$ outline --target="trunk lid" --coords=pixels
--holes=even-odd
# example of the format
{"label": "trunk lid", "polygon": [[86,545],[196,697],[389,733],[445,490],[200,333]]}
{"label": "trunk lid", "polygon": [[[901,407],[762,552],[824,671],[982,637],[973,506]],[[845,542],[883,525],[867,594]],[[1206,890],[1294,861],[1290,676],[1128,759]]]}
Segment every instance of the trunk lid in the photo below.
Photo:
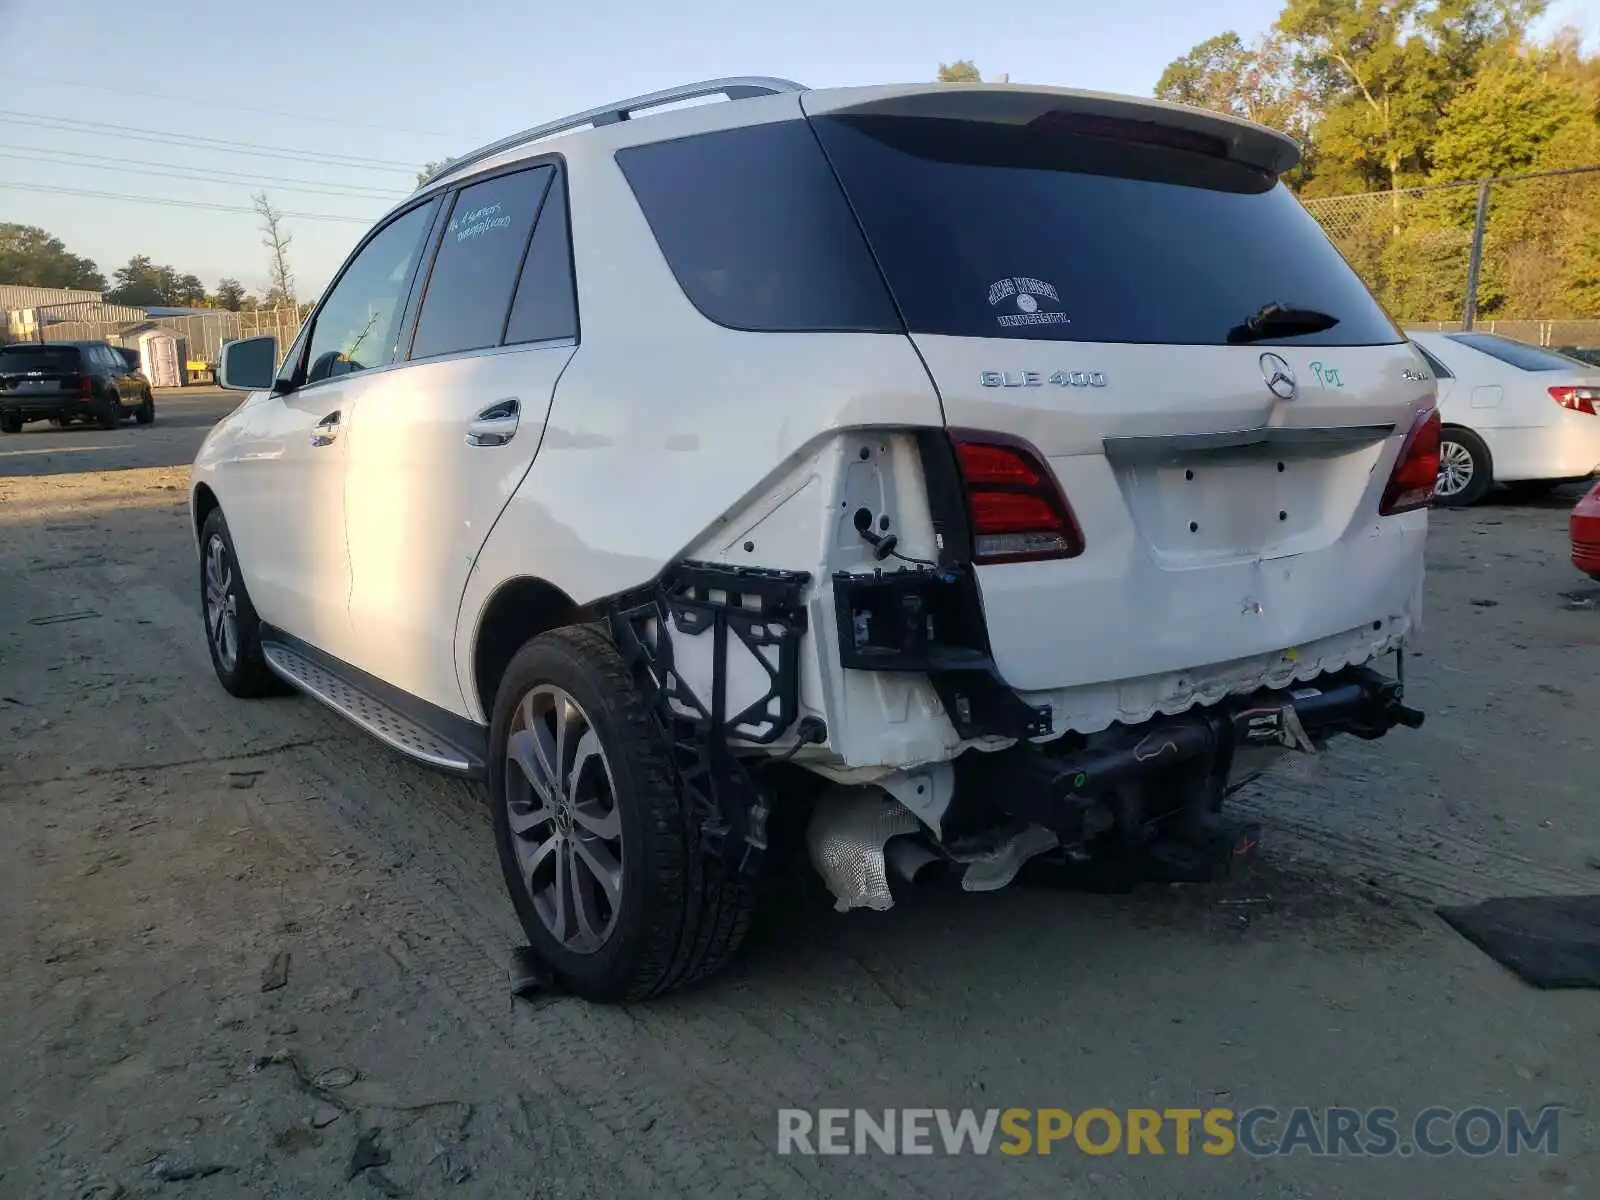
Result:
{"label": "trunk lid", "polygon": [[1077,558],[987,565],[978,572],[996,665],[1013,688],[1041,691],[1163,674],[1281,651],[1393,618],[1411,601],[1420,564],[1419,521],[1406,522],[1410,537],[1378,516],[1379,497],[1415,415],[1435,402],[1432,375],[1276,174],[1293,160],[1279,134],[1203,113],[1043,90],[899,91],[810,113],[940,396],[947,425],[1025,439],[1055,474],[1081,528],[1086,548]]}

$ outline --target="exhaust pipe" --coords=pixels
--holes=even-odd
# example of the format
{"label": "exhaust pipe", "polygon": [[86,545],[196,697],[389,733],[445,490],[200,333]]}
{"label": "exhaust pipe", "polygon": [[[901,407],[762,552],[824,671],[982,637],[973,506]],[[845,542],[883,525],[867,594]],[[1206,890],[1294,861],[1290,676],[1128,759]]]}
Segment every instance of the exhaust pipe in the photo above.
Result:
{"label": "exhaust pipe", "polygon": [[[875,786],[838,786],[819,796],[807,830],[807,844],[811,862],[834,896],[837,912],[861,907],[882,911],[893,907],[885,848],[895,838],[898,845],[921,849],[908,836],[922,832],[921,822],[903,805]],[[920,868],[906,853],[896,850],[896,860],[906,859],[913,874]]]}
{"label": "exhaust pipe", "polygon": [[910,885],[925,882],[943,866],[943,860],[919,840],[909,837],[897,837],[889,842],[886,848],[885,856],[888,867],[899,878]]}

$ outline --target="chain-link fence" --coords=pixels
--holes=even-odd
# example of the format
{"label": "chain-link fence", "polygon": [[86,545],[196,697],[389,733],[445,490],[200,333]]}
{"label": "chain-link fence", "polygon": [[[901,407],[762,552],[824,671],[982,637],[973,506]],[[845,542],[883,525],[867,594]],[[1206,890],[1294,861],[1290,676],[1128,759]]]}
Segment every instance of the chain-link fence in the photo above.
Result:
{"label": "chain-link fence", "polygon": [[1411,327],[1460,328],[1466,323],[1544,345],[1600,345],[1600,167],[1596,166],[1474,183],[1306,200],[1305,205],[1396,319]]}
{"label": "chain-link fence", "polygon": [[140,333],[156,328],[163,329],[186,341],[189,361],[215,364],[219,361],[222,345],[230,340],[271,334],[277,338],[280,353],[287,349],[308,310],[287,307],[234,312],[223,310],[192,315],[156,317],[132,321],[119,313],[116,319],[104,319],[103,306],[86,306],[81,314],[65,311],[60,306],[29,333],[43,341],[105,340],[115,346],[135,346]]}

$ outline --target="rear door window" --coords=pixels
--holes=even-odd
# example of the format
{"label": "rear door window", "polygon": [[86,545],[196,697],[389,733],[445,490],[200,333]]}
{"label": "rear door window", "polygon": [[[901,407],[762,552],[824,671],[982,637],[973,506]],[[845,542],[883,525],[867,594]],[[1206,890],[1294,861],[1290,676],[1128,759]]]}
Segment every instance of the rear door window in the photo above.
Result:
{"label": "rear door window", "polygon": [[733,129],[622,149],[615,156],[681,289],[702,315],[721,325],[740,330],[904,332],[887,291],[848,204],[806,121],[797,120]]}
{"label": "rear door window", "polygon": [[413,359],[499,346],[535,219],[555,169],[548,165],[495,177],[462,189],[456,196],[426,288],[411,349]]}
{"label": "rear door window", "polygon": [[503,341],[512,344],[578,337],[578,323],[567,205],[562,175],[555,174],[538,215],[535,230],[520,274]]}
{"label": "rear door window", "polygon": [[1550,350],[1520,342],[1499,335],[1468,332],[1446,335],[1453,341],[1479,351],[1507,364],[1522,370],[1536,372],[1587,370],[1587,364]]}
{"label": "rear door window", "polygon": [[[811,122],[855,210],[911,332],[969,337],[1218,346],[1243,339],[1255,344],[1326,345],[1394,344],[1405,340],[1298,200],[1269,172],[1193,148],[1175,147],[1075,131],[1061,113],[1049,113],[1021,124],[892,115],[818,117]],[[1249,318],[1273,305],[1323,316],[1322,329],[1276,336],[1237,336]]]}

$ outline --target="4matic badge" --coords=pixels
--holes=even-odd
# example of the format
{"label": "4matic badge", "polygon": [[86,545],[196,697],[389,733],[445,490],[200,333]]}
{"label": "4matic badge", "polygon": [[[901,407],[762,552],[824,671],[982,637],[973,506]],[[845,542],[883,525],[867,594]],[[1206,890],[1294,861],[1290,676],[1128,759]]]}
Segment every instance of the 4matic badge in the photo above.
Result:
{"label": "4matic badge", "polygon": [[1064,324],[1071,323],[1066,314],[1060,310],[1060,300],[1057,290],[1049,282],[1029,277],[1007,277],[994,282],[989,289],[988,303],[996,312],[996,321],[1003,327],[1012,328],[1025,326]]}

